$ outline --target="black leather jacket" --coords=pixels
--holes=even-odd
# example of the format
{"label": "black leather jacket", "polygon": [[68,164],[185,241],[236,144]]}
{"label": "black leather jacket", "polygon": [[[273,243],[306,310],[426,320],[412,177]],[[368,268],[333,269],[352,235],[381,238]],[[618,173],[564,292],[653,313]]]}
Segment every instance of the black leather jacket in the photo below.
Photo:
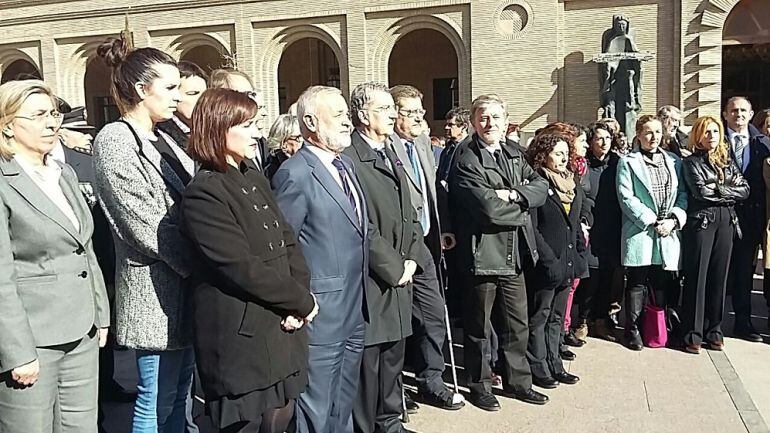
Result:
{"label": "black leather jacket", "polygon": [[693,215],[706,208],[718,206],[730,207],[741,201],[745,200],[749,195],[749,184],[734,164],[730,164],[726,167],[721,169],[724,175],[724,179],[721,183],[718,177],[717,170],[721,170],[709,162],[707,152],[699,150],[683,160],[683,173],[689,194],[688,207],[688,214]]}

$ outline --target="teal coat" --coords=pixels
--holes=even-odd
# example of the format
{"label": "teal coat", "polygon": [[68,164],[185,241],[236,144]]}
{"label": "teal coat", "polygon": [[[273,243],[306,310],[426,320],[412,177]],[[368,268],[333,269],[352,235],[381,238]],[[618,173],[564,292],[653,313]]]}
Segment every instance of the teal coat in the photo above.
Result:
{"label": "teal coat", "polygon": [[678,221],[678,227],[667,237],[659,236],[653,226],[657,219],[657,215],[661,213],[655,203],[650,191],[651,183],[641,152],[635,150],[620,159],[617,172],[617,192],[622,214],[621,255],[624,266],[636,267],[654,265],[662,265],[665,270],[675,271],[681,269],[680,229],[685,226],[686,218],[687,196],[685,185],[681,177],[681,161],[675,154],[663,150],[666,159],[666,164],[671,175],[672,182],[671,186],[675,193],[671,194],[664,213],[670,215]]}

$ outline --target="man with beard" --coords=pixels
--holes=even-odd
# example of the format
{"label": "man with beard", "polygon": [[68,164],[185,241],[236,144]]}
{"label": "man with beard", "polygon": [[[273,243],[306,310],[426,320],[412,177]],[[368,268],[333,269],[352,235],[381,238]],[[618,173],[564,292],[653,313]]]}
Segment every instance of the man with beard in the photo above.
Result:
{"label": "man with beard", "polygon": [[359,371],[364,344],[363,300],[367,269],[368,241],[366,236],[368,221],[366,203],[349,157],[340,154],[350,143],[350,123],[347,105],[338,88],[314,86],[306,90],[298,99],[298,114],[301,132],[305,142],[295,156],[284,162],[274,175],[272,182],[278,204],[293,229],[311,272],[310,286],[319,307],[319,315],[308,325],[309,347],[309,386],[297,401],[297,432],[302,433],[316,432],[320,433],[353,432],[351,413],[358,382]]}
{"label": "man with beard", "polygon": [[369,82],[357,86],[351,93],[350,100],[353,124],[356,128],[351,137],[351,146],[344,151],[353,161],[366,203],[371,227],[369,237],[369,279],[366,290],[366,335],[358,395],[355,402],[353,416],[355,431],[359,433],[399,433],[407,431],[399,420],[402,410],[402,371],[404,359],[405,339],[411,334],[412,298],[412,278],[417,268],[417,262],[425,255],[421,228],[413,208],[403,162],[394,154],[389,145],[396,118],[394,102],[385,85]]}

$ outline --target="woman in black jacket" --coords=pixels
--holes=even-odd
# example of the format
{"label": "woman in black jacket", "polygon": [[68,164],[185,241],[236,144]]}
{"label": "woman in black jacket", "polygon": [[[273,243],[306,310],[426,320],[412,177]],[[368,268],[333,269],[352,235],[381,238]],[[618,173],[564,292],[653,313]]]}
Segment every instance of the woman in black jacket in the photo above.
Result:
{"label": "woman in black jacket", "polygon": [[227,89],[211,89],[204,93],[194,111],[189,150],[190,156],[201,164],[201,168],[185,191],[182,209],[184,229],[199,253],[201,262],[193,276],[193,302],[196,357],[208,408],[220,432],[284,432],[292,416],[294,400],[307,386],[308,342],[302,325],[311,321],[319,310],[309,290],[309,272],[290,228],[277,206],[265,176],[244,164],[256,154],[259,134],[256,122],[258,107],[248,95]]}
{"label": "woman in black jacket", "polygon": [[689,149],[694,153],[683,160],[683,172],[688,191],[687,222],[683,231],[684,283],[683,306],[685,333],[684,337],[685,349],[688,353],[699,354],[704,340],[712,350],[722,350],[724,343],[721,325],[723,314],[727,276],[735,232],[741,233],[733,207],[735,203],[747,199],[750,187],[730,158],[722,124],[716,117],[704,116],[696,120],[689,138]]}
{"label": "woman in black jacket", "polygon": [[580,378],[565,372],[559,352],[564,316],[570,291],[574,280],[586,275],[585,242],[581,226],[581,213],[585,195],[580,185],[576,183],[574,174],[569,169],[570,153],[568,144],[562,136],[551,134],[538,135],[528,149],[528,156],[533,166],[549,183],[548,197],[544,205],[530,211],[539,253],[539,259],[536,265],[525,270],[528,303],[529,325],[529,337],[527,353],[532,375],[533,384],[545,388],[556,388],[559,383],[576,384]]}

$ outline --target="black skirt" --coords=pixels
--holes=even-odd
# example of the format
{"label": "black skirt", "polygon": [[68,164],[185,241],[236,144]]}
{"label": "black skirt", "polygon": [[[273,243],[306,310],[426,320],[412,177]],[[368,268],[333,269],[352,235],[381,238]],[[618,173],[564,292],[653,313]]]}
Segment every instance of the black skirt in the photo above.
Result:
{"label": "black skirt", "polygon": [[264,389],[258,389],[241,395],[227,396],[206,403],[207,414],[211,416],[213,422],[221,429],[238,422],[248,421],[250,422],[259,421],[265,411],[284,407],[288,402],[297,398],[306,388],[308,384],[307,370],[302,370]]}

